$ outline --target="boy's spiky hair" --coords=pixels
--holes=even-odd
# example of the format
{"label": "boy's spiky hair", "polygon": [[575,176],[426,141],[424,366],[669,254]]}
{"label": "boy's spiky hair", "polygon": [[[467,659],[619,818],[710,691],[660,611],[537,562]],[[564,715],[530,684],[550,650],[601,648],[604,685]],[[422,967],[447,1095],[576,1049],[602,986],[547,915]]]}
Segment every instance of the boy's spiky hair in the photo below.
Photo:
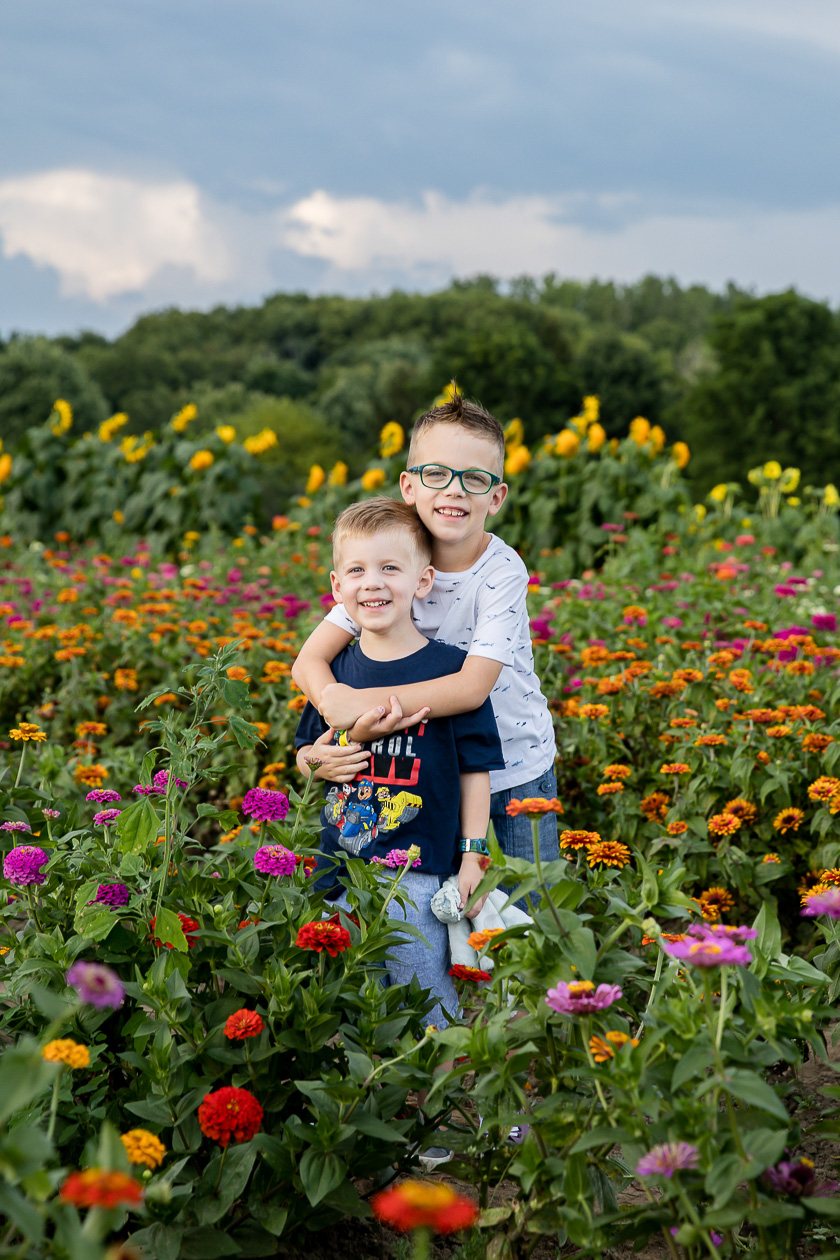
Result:
{"label": "boy's spiky hair", "polygon": [[336,519],[332,537],[334,565],[336,564],[340,546],[349,537],[369,538],[388,531],[401,531],[408,535],[418,557],[426,565],[431,563],[432,549],[432,537],[413,506],[384,496],[379,496],[352,504],[343,510]]}
{"label": "boy's spiky hair", "polygon": [[417,443],[425,431],[438,424],[457,425],[492,442],[497,447],[499,474],[503,474],[505,455],[505,439],[503,427],[493,415],[477,403],[466,399],[458,391],[454,379],[451,383],[451,397],[444,403],[429,410],[418,418],[412,431],[408,455],[408,468],[416,464],[415,455]]}

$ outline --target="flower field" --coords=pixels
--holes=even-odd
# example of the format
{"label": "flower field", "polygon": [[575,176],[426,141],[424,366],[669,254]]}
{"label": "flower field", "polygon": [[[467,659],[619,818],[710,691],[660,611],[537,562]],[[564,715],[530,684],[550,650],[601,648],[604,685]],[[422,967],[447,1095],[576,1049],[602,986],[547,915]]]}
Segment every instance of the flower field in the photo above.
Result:
{"label": "flower field", "polygon": [[[840,572],[834,487],[796,494],[792,472],[767,463],[752,476],[755,502],[727,484],[694,508],[680,479],[681,458],[638,429],[610,452],[592,415],[541,460],[511,431],[508,457],[514,504],[501,526],[514,542],[530,535],[532,630],[538,671],[556,721],[561,860],[544,869],[494,853],[484,881],[532,897],[535,923],[474,939],[477,967],[459,969],[467,1020],[440,1032],[425,1025],[430,1004],[417,986],[382,988],[376,975],[394,937],[384,909],[404,874],[349,861],[351,914],[337,913],[306,885],[317,842],[318,807],[294,769],[293,736],[303,701],[289,674],[299,644],[328,606],[330,518],[349,497],[393,484],[401,452],[391,448],[355,482],[313,471],[308,494],[265,532],[248,521],[227,535],[209,525],[183,531],[172,549],[109,521],[95,543],[76,540],[67,517],[48,541],[22,532],[0,537],[0,833],[4,856],[0,916],[0,1255],[90,1258],[125,1240],[158,1260],[304,1253],[312,1234],[372,1213],[406,1231],[472,1228],[463,1256],[604,1255],[633,1244],[670,1257],[836,1255],[840,1225],[837,1191],[840,1081],[805,1106],[799,1082],[807,1060],[835,1073],[832,1037],[840,988]],[[447,1124],[469,1208],[443,1190],[399,1187],[440,1124]],[[585,522],[573,487],[593,488]],[[504,1141],[515,1124],[530,1126],[521,1145]],[[212,466],[184,452],[194,477]],[[537,818],[545,802],[513,806]]]}

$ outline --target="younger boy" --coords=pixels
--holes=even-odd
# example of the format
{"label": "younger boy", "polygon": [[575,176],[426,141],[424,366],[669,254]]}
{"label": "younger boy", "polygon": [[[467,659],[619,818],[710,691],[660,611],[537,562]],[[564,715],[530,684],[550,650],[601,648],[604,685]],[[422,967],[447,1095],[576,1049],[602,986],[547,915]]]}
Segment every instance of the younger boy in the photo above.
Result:
{"label": "younger boy", "polygon": [[[504,433],[497,420],[482,408],[458,396],[422,415],[415,425],[400,488],[406,502],[413,505],[432,536],[435,574],[431,591],[413,607],[415,629],[436,642],[454,645],[468,654],[459,671],[418,685],[403,677],[397,685],[376,685],[354,690],[330,671],[330,663],[359,630],[347,605],[336,607],[308,638],[293,668],[293,678],[333,727],[350,728],[350,735],[363,739],[377,729],[353,724],[378,705],[381,711],[380,730],[385,731],[403,715],[426,711],[433,717],[457,714],[475,708],[490,696],[502,743],[504,767],[491,773],[491,817],[497,839],[506,855],[534,860],[531,826],[527,816],[509,817],[505,810],[511,799],[556,796],[554,729],[534,668],[527,608],[527,569],[515,551],[485,529],[486,519],[500,510],[509,489],[504,482]],[[545,862],[558,858],[556,815],[546,814],[540,820],[540,856]]]}
{"label": "younger boy", "polygon": [[[391,915],[415,923],[427,941],[409,937],[395,949],[388,970],[394,982],[407,983],[415,975],[437,1000],[429,1020],[440,1027],[447,1023],[442,1007],[454,1014],[458,1001],[449,973],[448,928],[431,914],[429,900],[448,876],[457,871],[462,909],[481,879],[480,855],[484,854],[490,807],[489,773],[504,766],[491,704],[487,701],[471,712],[438,718],[388,734],[364,747],[343,743],[310,704],[304,710],[296,737],[298,768],[308,776],[307,758],[320,760],[314,775],[328,784],[322,819],[321,851],[331,857],[345,853],[388,866],[404,865],[395,852],[418,846],[420,857],[403,878],[401,885],[414,903],[404,911],[392,901]],[[333,535],[334,572],[330,573],[334,598],[358,627],[358,642],[344,648],[333,660],[334,677],[350,688],[414,686],[422,693],[429,679],[456,675],[465,661],[463,651],[428,639],[411,623],[412,601],[422,601],[432,588],[431,539],[414,509],[386,497],[354,504],[339,515]],[[334,884],[333,864],[324,861],[320,885]],[[469,912],[477,915],[483,898]]]}

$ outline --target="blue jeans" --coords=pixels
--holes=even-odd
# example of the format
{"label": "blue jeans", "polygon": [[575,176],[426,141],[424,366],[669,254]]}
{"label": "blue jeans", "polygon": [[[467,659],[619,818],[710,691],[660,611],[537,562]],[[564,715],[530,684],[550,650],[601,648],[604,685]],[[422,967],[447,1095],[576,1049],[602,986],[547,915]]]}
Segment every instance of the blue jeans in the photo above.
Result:
{"label": "blue jeans", "polygon": [[[533,837],[531,819],[523,815],[511,817],[506,813],[506,808],[512,799],[522,799],[539,797],[549,799],[556,797],[556,774],[550,767],[539,778],[515,787],[496,792],[491,795],[491,820],[498,843],[506,856],[534,862]],[[557,815],[549,812],[539,818],[539,854],[542,864],[559,859]],[[514,904],[527,912],[527,904],[522,897]]]}
{"label": "blue jeans", "polygon": [[[449,973],[450,959],[448,926],[437,919],[429,908],[431,899],[446,877],[408,870],[398,885],[415,904],[406,906],[405,911],[394,899],[389,903],[388,910],[390,920],[408,922],[419,928],[425,938],[425,942],[411,936],[403,936],[404,943],[392,948],[385,964],[390,984],[408,984],[415,975],[422,988],[430,991],[436,1003],[426,1018],[428,1022],[442,1029],[450,1023],[442,1008],[455,1018],[459,1010],[458,996]],[[347,911],[346,892],[334,902]]]}

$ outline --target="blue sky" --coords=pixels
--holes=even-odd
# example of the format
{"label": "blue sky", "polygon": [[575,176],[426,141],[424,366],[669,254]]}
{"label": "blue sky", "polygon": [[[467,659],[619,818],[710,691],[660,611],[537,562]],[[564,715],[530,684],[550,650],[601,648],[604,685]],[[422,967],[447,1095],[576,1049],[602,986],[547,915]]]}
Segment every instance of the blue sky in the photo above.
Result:
{"label": "blue sky", "polygon": [[434,0],[405,7],[372,0],[147,0],[29,0],[0,8],[0,330],[117,332],[142,311],[170,304],[207,307],[218,302],[250,302],[280,288],[356,293],[443,285],[452,275],[545,273],[632,281],[650,270],[720,287],[729,279],[763,292],[792,284],[814,296],[840,300],[840,176],[832,123],[840,104],[840,8],[829,0],[529,0]]}

